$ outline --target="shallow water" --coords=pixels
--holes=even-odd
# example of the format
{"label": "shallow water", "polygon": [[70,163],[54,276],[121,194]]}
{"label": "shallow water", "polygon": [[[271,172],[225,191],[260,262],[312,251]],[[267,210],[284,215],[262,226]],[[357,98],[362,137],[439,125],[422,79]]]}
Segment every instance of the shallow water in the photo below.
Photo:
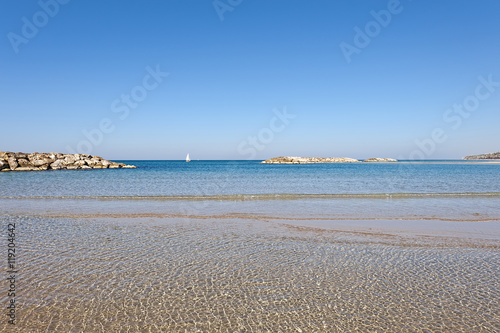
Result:
{"label": "shallow water", "polygon": [[[203,219],[139,217],[117,218],[96,217],[80,218],[36,216],[11,216],[2,218],[3,223],[16,222],[19,242],[19,301],[17,329],[24,332],[58,331],[63,332],[143,332],[154,331],[177,332],[331,332],[355,331],[406,332],[446,331],[463,332],[494,332],[500,330],[500,264],[498,249],[478,246],[426,246],[379,242],[376,237],[338,233],[331,230],[312,228],[297,228],[270,221],[243,219]],[[4,329],[8,326],[4,319],[0,326]]]}
{"label": "shallow water", "polygon": [[[500,188],[499,165],[453,163],[407,164],[264,166],[252,161],[209,161],[198,163],[147,161],[137,163],[141,169],[11,173],[0,173],[0,218],[5,235],[8,223],[16,223],[16,249],[18,269],[16,284],[17,319],[15,330],[22,332],[262,332],[500,332]],[[0,322],[0,330],[10,329],[6,316]],[[9,298],[2,292],[0,303],[6,305]]]}

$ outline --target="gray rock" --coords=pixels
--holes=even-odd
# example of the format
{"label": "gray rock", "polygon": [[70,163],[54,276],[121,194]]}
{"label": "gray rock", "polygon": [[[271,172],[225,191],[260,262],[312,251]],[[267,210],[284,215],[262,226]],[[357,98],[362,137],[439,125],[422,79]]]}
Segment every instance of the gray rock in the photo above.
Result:
{"label": "gray rock", "polygon": [[48,165],[50,162],[50,160],[49,159],[35,159],[30,162],[34,165],[32,166],[39,167],[44,165]]}
{"label": "gray rock", "polygon": [[12,156],[8,158],[8,163],[11,170],[15,170],[18,166],[18,165],[17,161],[15,157]]}
{"label": "gray rock", "polygon": [[21,159],[19,158],[25,159],[29,158],[28,157],[26,153],[17,152],[19,153],[15,153],[14,156],[17,159]]}
{"label": "gray rock", "polygon": [[93,167],[97,164],[101,162],[101,160],[95,157],[93,157],[90,159],[85,160],[85,161],[89,166]]}
{"label": "gray rock", "polygon": [[20,159],[17,159],[17,161],[20,167],[33,167],[33,164],[26,159],[22,158],[18,158]]}
{"label": "gray rock", "polygon": [[36,153],[29,153],[31,154],[27,154],[27,158],[30,162],[38,158],[39,155],[40,157],[40,154]]}
{"label": "gray rock", "polygon": [[30,167],[18,167],[13,171],[34,171],[38,168]]}
{"label": "gray rock", "polygon": [[54,162],[50,164],[50,168],[54,170],[58,170],[63,168],[65,166],[63,160],[62,160],[59,159]]}
{"label": "gray rock", "polygon": [[69,155],[65,156],[64,160],[65,164],[71,165],[71,164],[75,163],[76,160],[74,156],[72,155]]}
{"label": "gray rock", "polygon": [[0,170],[1,170],[5,169],[10,168],[8,161],[1,159],[0,160]]}

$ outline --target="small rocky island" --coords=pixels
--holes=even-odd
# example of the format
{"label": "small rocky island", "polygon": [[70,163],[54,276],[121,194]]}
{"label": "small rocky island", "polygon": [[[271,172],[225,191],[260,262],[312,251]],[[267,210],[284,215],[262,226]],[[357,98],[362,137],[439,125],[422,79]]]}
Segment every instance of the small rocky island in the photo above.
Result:
{"label": "small rocky island", "polygon": [[398,160],[390,158],[370,158],[368,159],[362,161],[364,162],[398,162]]}
{"label": "small rocky island", "polygon": [[389,158],[372,158],[365,160],[361,161],[356,159],[343,157],[296,157],[276,157],[260,162],[266,164],[298,164],[321,163],[348,163],[371,162],[397,162],[397,160]]}
{"label": "small rocky island", "polygon": [[500,151],[495,153],[490,153],[478,155],[470,155],[465,157],[464,160],[483,160],[496,159],[500,159]]}
{"label": "small rocky island", "polygon": [[136,168],[135,166],[122,163],[118,163],[106,160],[101,157],[84,154],[41,153],[26,153],[0,152],[0,171],[32,171],[55,170],[61,170],[65,169],[69,170],[84,169],[101,169]]}

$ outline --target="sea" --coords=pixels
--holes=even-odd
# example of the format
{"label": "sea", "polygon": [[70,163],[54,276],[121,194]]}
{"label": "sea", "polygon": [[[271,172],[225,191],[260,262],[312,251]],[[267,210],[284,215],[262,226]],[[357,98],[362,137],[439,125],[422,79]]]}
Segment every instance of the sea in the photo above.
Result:
{"label": "sea", "polygon": [[500,164],[493,164],[486,162],[471,163],[467,161],[437,161],[389,163],[346,163],[290,165],[262,164],[258,161],[193,161],[188,163],[184,161],[135,161],[129,160],[120,162],[136,165],[138,169],[68,170],[41,172],[10,172],[2,173],[0,179],[0,198],[33,197],[95,197],[104,196],[113,197],[152,196],[224,196],[247,195],[294,195],[331,194],[354,195],[358,194],[447,193],[463,194],[468,193],[500,193]]}
{"label": "sea", "polygon": [[[500,164],[483,161],[404,161],[393,163],[355,163],[286,165],[262,164],[258,161],[129,161],[120,162],[135,165],[137,169],[70,170],[0,173],[0,217],[4,234],[5,269],[2,278],[11,282],[0,296],[4,314],[0,321],[0,330],[16,329],[23,332],[340,332],[499,332],[500,325]],[[15,257],[7,257],[8,248],[15,248]]]}

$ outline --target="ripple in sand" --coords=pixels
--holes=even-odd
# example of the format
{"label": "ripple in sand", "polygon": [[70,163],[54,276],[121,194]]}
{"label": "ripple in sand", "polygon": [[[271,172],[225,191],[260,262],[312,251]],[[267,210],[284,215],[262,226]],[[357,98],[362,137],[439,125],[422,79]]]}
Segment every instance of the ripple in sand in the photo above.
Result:
{"label": "ripple in sand", "polygon": [[[17,328],[24,332],[51,331],[71,332],[114,331],[223,332],[254,332],[417,331],[492,332],[500,330],[499,258],[497,249],[456,247],[442,248],[394,246],[381,243],[349,241],[331,234],[318,235],[258,221],[212,220],[195,221],[140,218],[126,220],[114,219],[89,219],[10,217],[3,221],[16,220],[18,225],[20,259],[19,302]],[[0,327],[6,329],[5,319]]]}

